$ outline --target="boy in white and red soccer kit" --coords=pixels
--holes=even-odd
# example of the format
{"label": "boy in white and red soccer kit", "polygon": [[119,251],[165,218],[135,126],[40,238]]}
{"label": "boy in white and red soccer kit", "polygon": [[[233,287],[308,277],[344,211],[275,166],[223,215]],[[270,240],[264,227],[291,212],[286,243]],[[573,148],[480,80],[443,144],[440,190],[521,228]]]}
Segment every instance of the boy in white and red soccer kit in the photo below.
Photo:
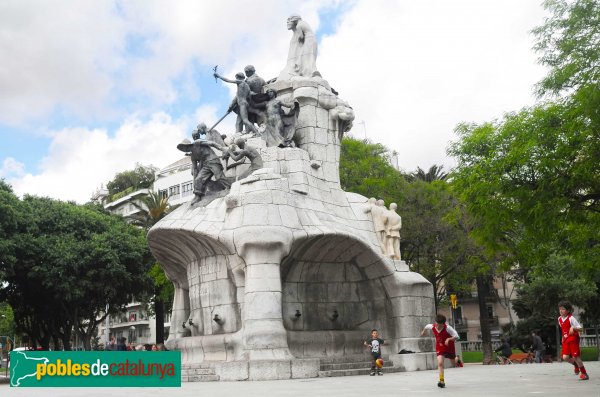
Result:
{"label": "boy in white and red soccer kit", "polygon": [[576,375],[580,373],[579,380],[588,380],[589,377],[580,356],[579,333],[582,329],[581,324],[571,315],[573,308],[569,301],[562,301],[558,304],[560,315],[558,322],[561,329],[562,339],[562,359],[574,365]]}
{"label": "boy in white and red soccer kit", "polygon": [[447,325],[445,316],[438,314],[435,319],[436,323],[426,325],[422,331],[420,336],[424,336],[427,330],[431,330],[436,340],[436,350],[439,372],[439,378],[438,387],[443,388],[445,387],[444,373],[444,358],[447,358],[451,360],[456,360],[455,345],[454,341],[458,339],[458,334],[451,326]]}

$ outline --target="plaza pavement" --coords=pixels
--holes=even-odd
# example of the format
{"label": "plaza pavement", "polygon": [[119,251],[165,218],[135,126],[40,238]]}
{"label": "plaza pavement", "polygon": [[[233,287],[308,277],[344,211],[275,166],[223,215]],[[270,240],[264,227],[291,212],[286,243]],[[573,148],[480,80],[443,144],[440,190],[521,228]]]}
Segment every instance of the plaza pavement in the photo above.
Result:
{"label": "plaza pavement", "polygon": [[[446,369],[446,389],[437,388],[437,371],[427,371],[396,373],[373,377],[363,376],[272,381],[183,383],[181,388],[163,388],[159,389],[131,388],[11,388],[5,383],[0,384],[0,397],[23,396],[48,397],[70,396],[101,397],[121,396],[132,397],[144,396],[169,397],[262,397],[295,396],[324,397],[411,396],[434,395],[470,397],[481,396],[531,396],[535,395],[569,397],[581,396],[600,397],[600,362],[585,362],[590,375],[590,381],[580,381],[572,372],[572,366],[563,363],[543,364],[530,364],[499,366],[484,366],[477,364],[466,365],[462,368]],[[5,376],[2,370],[0,378]]]}

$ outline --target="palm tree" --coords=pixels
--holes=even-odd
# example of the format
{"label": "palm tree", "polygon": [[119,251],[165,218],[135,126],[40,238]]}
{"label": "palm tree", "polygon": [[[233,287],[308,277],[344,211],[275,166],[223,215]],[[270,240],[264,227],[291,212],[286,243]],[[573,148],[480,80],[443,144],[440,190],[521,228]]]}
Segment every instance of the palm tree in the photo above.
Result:
{"label": "palm tree", "polygon": [[436,180],[444,181],[448,176],[449,173],[443,172],[443,165],[432,165],[426,173],[421,167],[417,167],[417,171],[410,174],[406,177],[409,181],[420,180],[430,183]]}
{"label": "palm tree", "polygon": [[171,209],[168,203],[168,196],[163,196],[151,190],[148,195],[139,198],[139,203],[133,202],[131,203],[141,212],[131,217],[132,223],[143,228],[147,231],[155,224],[170,212]]}
{"label": "palm tree", "polygon": [[[168,205],[168,196],[163,196],[151,190],[149,194],[140,198],[138,203],[134,202],[132,204],[141,212],[131,217],[133,223],[143,228],[147,232],[173,209]],[[164,272],[158,263],[155,263],[151,269],[150,274],[154,280],[154,301],[155,323],[156,344],[164,343],[164,332],[165,298],[173,288],[172,283],[165,278]]]}

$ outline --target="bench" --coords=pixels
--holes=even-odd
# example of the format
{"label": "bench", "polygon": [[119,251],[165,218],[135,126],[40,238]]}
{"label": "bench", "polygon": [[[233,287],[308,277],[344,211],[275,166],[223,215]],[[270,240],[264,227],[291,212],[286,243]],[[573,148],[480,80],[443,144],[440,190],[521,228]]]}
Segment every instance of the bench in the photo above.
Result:
{"label": "bench", "polygon": [[535,357],[533,353],[513,353],[508,359],[514,363],[530,363],[534,361],[534,357]]}

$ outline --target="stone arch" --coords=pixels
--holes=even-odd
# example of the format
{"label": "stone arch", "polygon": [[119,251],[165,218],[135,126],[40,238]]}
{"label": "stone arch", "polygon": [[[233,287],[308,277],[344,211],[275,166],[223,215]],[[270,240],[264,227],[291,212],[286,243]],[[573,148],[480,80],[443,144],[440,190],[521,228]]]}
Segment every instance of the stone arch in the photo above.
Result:
{"label": "stone arch", "polygon": [[351,235],[323,234],[296,241],[289,254],[282,263],[281,270],[283,297],[282,310],[284,325],[288,333],[288,343],[292,354],[298,357],[321,357],[365,353],[360,340],[368,336],[370,329],[377,328],[385,337],[395,337],[395,328],[392,321],[391,299],[381,278],[391,274],[394,270],[390,268],[388,261],[384,258],[369,245]]}
{"label": "stone arch", "polygon": [[155,256],[163,267],[168,277],[175,284],[175,293],[170,335],[176,338],[187,336],[213,335],[237,332],[241,327],[241,303],[238,298],[243,296],[245,278],[244,263],[243,259],[214,237],[195,231],[168,229],[163,229],[158,233],[149,233],[149,243]]}

